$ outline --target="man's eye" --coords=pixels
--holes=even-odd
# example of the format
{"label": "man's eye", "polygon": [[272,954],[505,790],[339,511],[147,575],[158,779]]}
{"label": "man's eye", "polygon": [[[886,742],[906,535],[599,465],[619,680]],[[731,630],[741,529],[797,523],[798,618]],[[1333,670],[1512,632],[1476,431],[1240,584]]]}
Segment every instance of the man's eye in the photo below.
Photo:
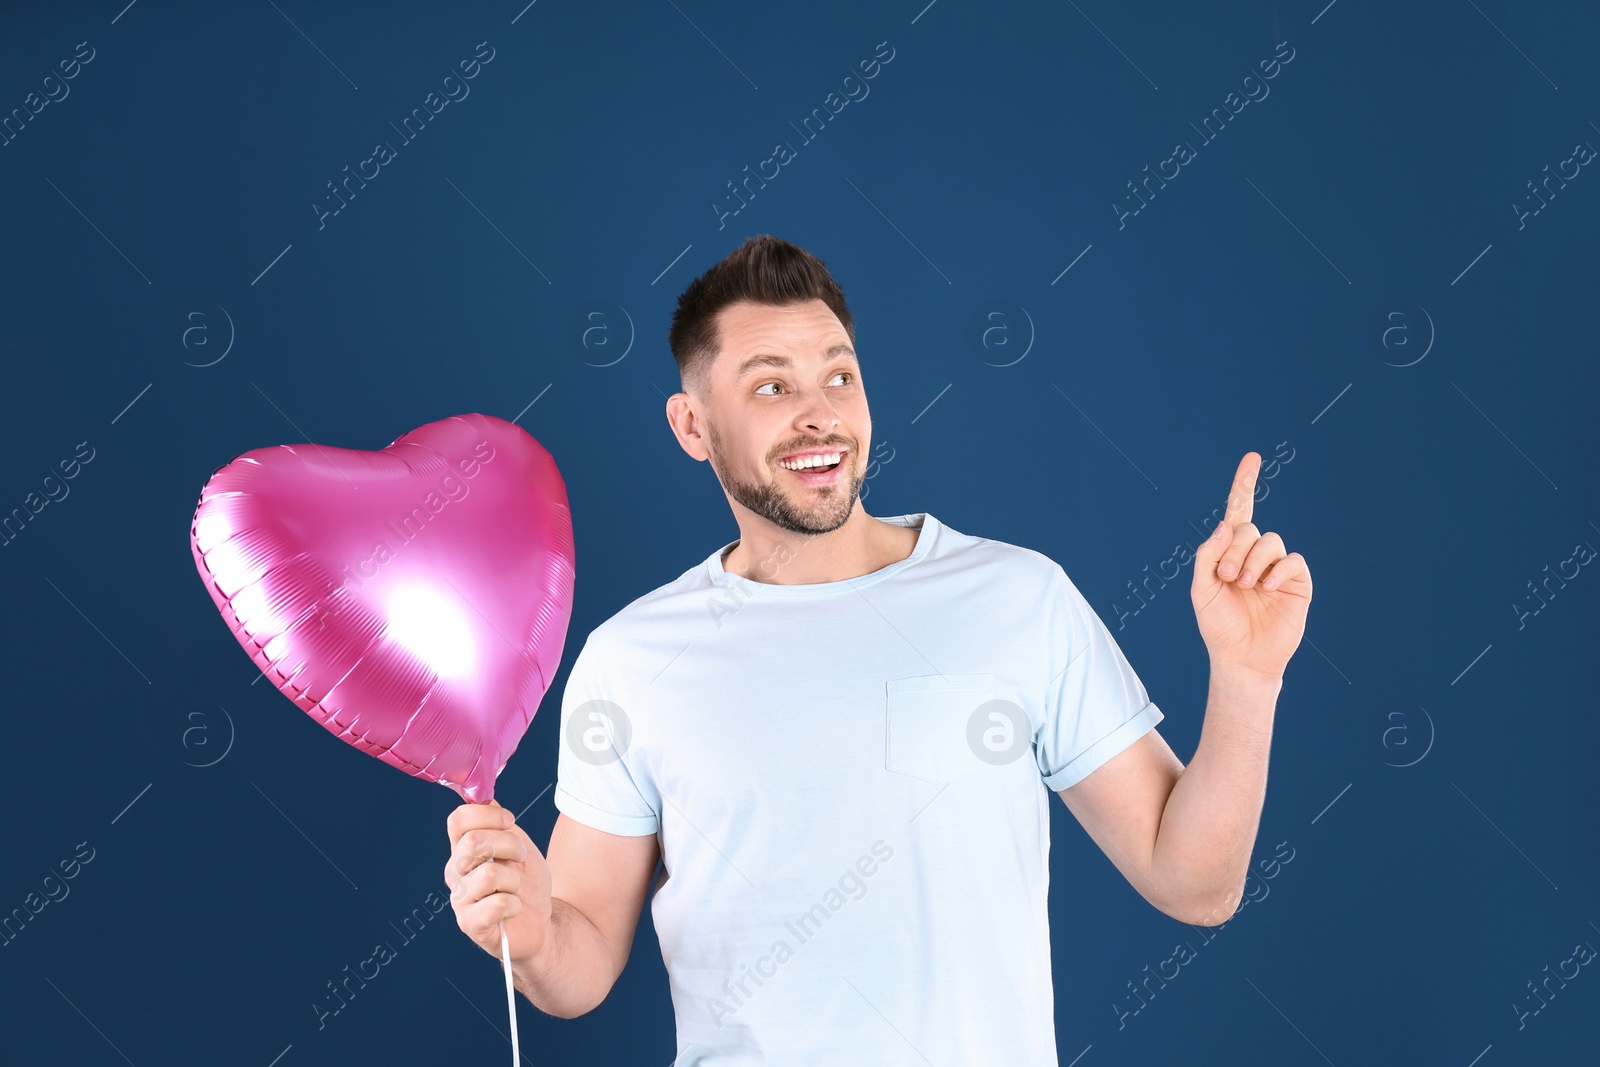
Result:
{"label": "man's eye", "polygon": [[[770,386],[779,388],[783,388],[782,383],[774,381],[769,381],[762,384],[756,388],[756,395],[771,396],[776,394],[760,392]],[[854,372],[842,371],[834,374],[834,379],[841,377],[850,379],[849,385],[854,382]]]}

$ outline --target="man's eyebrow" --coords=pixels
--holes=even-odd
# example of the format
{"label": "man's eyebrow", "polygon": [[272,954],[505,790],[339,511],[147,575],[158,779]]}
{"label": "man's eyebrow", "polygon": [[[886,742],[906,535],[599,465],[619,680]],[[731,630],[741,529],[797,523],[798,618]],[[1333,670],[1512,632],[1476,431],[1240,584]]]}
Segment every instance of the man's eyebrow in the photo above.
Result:
{"label": "man's eyebrow", "polygon": [[[741,381],[758,368],[769,367],[780,369],[791,369],[794,363],[789,357],[777,354],[765,353],[749,357],[740,366],[735,379],[735,384]],[[846,356],[859,366],[857,355],[849,345],[840,343],[829,347],[824,354],[828,358]]]}

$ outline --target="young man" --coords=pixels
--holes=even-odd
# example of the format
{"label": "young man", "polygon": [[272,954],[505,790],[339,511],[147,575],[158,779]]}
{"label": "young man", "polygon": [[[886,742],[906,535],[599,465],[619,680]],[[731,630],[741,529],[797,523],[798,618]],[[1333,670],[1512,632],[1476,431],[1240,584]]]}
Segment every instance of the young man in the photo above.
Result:
{"label": "young man", "polygon": [[1312,585],[1304,559],[1250,523],[1259,454],[1245,454],[1219,532],[1195,553],[1192,601],[1213,667],[1201,742],[1185,768],[1154,728],[1163,717],[1107,630],[1059,565],[1037,551],[955,531],[927,512],[875,519],[859,503],[873,436],[849,308],[825,265],[794,245],[765,235],[752,238],[686,287],[669,335],[685,389],[668,399],[667,417],[681,447],[711,465],[728,498],[741,535],[671,582],[633,601],[591,633],[575,659],[562,700],[555,823],[546,858],[499,805],[461,805],[448,819],[453,852],[445,873],[459,927],[496,958],[504,919],[518,987],[542,1012],[571,1018],[602,1002],[627,961],[639,913],[661,860],[663,879],[649,898],[675,1005],[680,1067],[828,1063],[1056,1065],[1048,921],[1048,791],[1055,791],[1132,886],[1158,909],[1185,922],[1216,925],[1229,919],[1241,896],[1264,797],[1271,724],[1283,671],[1303,632]]}

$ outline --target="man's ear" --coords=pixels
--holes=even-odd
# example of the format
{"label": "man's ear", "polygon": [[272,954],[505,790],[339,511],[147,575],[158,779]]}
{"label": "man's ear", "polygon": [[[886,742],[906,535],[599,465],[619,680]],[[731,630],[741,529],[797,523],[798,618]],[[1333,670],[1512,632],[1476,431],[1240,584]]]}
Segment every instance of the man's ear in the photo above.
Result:
{"label": "man's ear", "polygon": [[669,424],[680,445],[687,454],[698,461],[708,460],[709,452],[701,430],[701,421],[695,409],[695,402],[688,393],[680,392],[668,397],[666,405],[666,413]]}

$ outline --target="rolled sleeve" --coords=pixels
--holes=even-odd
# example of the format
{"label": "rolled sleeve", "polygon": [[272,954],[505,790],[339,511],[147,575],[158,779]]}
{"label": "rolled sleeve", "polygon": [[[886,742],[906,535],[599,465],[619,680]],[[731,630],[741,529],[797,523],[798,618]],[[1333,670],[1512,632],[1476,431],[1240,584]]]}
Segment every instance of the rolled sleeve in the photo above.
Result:
{"label": "rolled sleeve", "polygon": [[[652,788],[636,779],[633,767],[639,762],[632,720],[639,709],[627,709],[604,682],[607,675],[605,646],[596,644],[591,634],[575,660],[563,692],[558,748],[557,781],[552,801],[560,812],[597,830],[623,836],[642,836],[655,833],[659,826],[659,804],[651,802]],[[616,743],[626,730],[627,743],[617,747]],[[620,725],[625,715],[629,725]]]}
{"label": "rolled sleeve", "polygon": [[1075,785],[1127,747],[1165,718],[1104,624],[1063,570],[1056,566],[1051,583],[1045,629],[1045,660],[1050,667],[1043,700],[1044,719],[1035,736],[1035,757],[1045,785],[1054,792]]}
{"label": "rolled sleeve", "polygon": [[657,832],[659,821],[657,815],[619,815],[595,806],[576,797],[563,786],[558,784],[553,795],[553,801],[557,809],[564,814],[595,829],[618,836],[646,836]]}
{"label": "rolled sleeve", "polygon": [[1044,776],[1044,784],[1052,791],[1059,791],[1076,784],[1121,752],[1161,721],[1165,716],[1152,701],[1133,716],[1113,729],[1111,733],[1100,739],[1058,771]]}

